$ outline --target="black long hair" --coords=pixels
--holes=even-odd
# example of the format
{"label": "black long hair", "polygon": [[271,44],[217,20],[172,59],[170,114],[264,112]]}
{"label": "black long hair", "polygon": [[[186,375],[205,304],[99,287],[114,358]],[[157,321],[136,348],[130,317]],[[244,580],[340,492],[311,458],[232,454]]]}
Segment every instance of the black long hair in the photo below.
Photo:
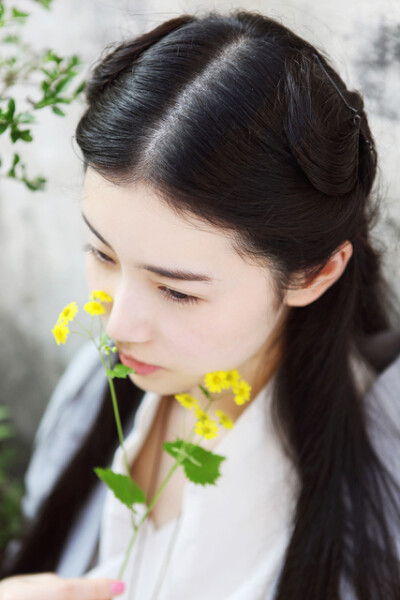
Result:
{"label": "black long hair", "polygon": [[400,570],[389,513],[400,518],[400,491],[381,462],[370,440],[365,410],[350,363],[355,353],[366,359],[364,337],[389,327],[379,253],[371,244],[370,231],[377,213],[371,196],[377,165],[377,155],[360,94],[349,90],[321,52],[276,21],[254,12],[234,11],[227,15],[181,16],[111,50],[95,68],[87,90],[88,108],[78,124],[76,136],[86,164],[119,186],[140,179],[158,191],[166,203],[184,216],[193,215],[233,233],[237,252],[272,263],[280,293],[294,284],[297,273],[316,274],[344,241],[350,240],[354,252],[339,280],[313,303],[301,308],[291,308],[283,332],[284,357],[276,378],[274,413],[284,443],[299,473],[300,487],[293,526],[276,593],[276,600],[339,600],[344,580],[358,600],[394,600],[400,598]]}

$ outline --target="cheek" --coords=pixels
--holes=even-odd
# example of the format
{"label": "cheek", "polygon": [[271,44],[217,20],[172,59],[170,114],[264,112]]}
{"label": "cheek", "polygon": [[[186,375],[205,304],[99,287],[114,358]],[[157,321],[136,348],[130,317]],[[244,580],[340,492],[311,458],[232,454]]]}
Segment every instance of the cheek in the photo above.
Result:
{"label": "cheek", "polygon": [[172,354],[180,359],[189,372],[196,366],[196,371],[205,372],[217,369],[228,369],[245,361],[260,349],[270,335],[279,315],[273,308],[271,303],[258,303],[247,299],[241,302],[223,303],[197,313],[197,317],[176,319],[173,324],[170,320],[166,325],[165,334],[165,341],[171,349]]}

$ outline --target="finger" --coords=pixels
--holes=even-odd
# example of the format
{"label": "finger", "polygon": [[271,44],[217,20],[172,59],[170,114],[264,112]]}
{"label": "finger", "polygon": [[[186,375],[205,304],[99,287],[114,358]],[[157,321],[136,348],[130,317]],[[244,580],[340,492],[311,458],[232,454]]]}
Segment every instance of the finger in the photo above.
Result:
{"label": "finger", "polygon": [[124,590],[124,583],[108,578],[89,579],[85,578],[67,579],[62,578],[52,573],[46,573],[12,577],[4,580],[0,584],[0,600],[108,600],[121,594]]}
{"label": "finger", "polygon": [[[125,588],[123,582],[107,578],[95,579],[78,578],[76,579],[62,579],[61,582],[62,587],[61,592],[56,596],[61,600],[108,600],[123,593]],[[54,596],[49,596],[49,600],[54,600]]]}

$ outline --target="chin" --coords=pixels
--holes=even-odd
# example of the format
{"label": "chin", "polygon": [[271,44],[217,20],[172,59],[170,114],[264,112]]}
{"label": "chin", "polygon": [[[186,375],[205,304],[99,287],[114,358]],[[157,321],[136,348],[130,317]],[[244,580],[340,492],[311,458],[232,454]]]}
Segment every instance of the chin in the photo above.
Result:
{"label": "chin", "polygon": [[202,383],[202,379],[196,382],[189,382],[165,381],[157,381],[149,376],[142,376],[135,374],[130,374],[129,377],[133,384],[144,391],[153,392],[165,396],[188,392],[198,385]]}

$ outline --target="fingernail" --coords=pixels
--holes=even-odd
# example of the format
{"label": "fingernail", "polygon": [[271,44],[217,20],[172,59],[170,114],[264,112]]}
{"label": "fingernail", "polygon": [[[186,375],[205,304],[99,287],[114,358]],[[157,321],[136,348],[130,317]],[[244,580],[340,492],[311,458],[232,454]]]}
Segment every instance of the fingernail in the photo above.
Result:
{"label": "fingernail", "polygon": [[125,590],[125,584],[121,581],[116,581],[111,584],[111,592],[114,594],[120,594],[124,592]]}

